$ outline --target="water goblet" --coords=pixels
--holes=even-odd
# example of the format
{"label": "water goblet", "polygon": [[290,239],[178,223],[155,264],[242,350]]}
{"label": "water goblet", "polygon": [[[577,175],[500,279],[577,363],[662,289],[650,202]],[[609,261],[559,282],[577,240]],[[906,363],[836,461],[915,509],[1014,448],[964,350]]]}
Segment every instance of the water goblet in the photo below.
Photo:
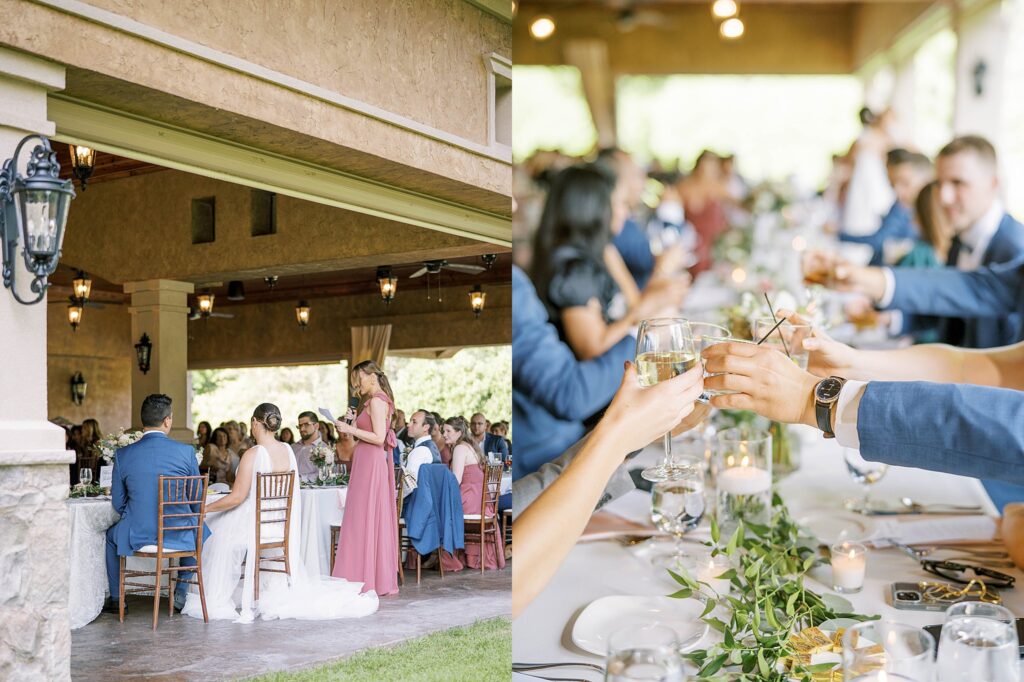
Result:
{"label": "water goblet", "polygon": [[870,511],[870,487],[882,479],[888,470],[887,464],[865,460],[860,454],[859,450],[850,448],[844,448],[843,453],[846,467],[854,481],[862,486],[862,496],[860,500],[847,500],[845,506],[849,509],[863,513]]}
{"label": "water goblet", "polygon": [[605,677],[605,682],[632,682],[636,681],[659,682],[683,682],[685,678],[682,660],[680,656],[678,638],[674,630],[654,622],[653,624],[630,627],[613,633],[609,638]]}

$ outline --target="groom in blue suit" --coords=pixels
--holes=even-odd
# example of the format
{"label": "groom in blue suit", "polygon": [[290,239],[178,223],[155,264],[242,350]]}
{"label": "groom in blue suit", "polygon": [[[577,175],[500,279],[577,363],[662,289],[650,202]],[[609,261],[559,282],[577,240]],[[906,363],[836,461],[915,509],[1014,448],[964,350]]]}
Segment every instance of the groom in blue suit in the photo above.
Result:
{"label": "groom in blue suit", "polygon": [[[155,552],[158,539],[159,476],[200,476],[195,450],[192,446],[171,440],[168,435],[173,423],[170,398],[162,393],[146,396],[141,408],[143,435],[140,440],[117,451],[112,478],[112,505],[122,518],[106,532],[106,563],[110,595],[102,609],[107,612],[118,613],[120,556],[131,556],[135,551],[145,548]],[[174,551],[195,549],[195,530],[164,532],[164,547]],[[188,583],[177,582],[174,606],[180,610],[184,604]],[[186,518],[167,519],[167,526],[188,525],[195,520]],[[180,565],[195,566],[195,560],[183,558]],[[191,579],[194,573],[180,573],[180,579]],[[211,533],[204,525],[204,541]],[[183,511],[167,507],[169,514]]]}

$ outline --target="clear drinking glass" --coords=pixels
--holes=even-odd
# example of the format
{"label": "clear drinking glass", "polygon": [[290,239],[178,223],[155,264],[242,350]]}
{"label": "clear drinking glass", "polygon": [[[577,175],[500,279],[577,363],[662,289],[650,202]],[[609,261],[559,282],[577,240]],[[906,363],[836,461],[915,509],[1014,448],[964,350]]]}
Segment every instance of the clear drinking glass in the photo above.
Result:
{"label": "clear drinking glass", "polygon": [[932,681],[934,665],[933,661],[936,644],[931,634],[918,627],[887,620],[862,622],[848,628],[842,638],[842,650],[844,679],[851,680],[882,670],[903,676],[907,679],[925,682]]}
{"label": "clear drinking glass", "polygon": [[682,568],[689,570],[693,568],[693,562],[688,559],[683,548],[682,539],[685,534],[697,527],[703,518],[706,508],[704,481],[703,461],[694,459],[682,459],[677,461],[671,478],[656,482],[652,489],[652,499],[651,516],[654,524],[659,530],[671,534],[675,540],[674,552],[668,556],[657,557],[655,565],[675,570]]}
{"label": "clear drinking glass", "polygon": [[91,469],[92,468],[84,467],[80,469],[79,476],[80,484],[84,486],[91,484],[93,477],[93,473]]}
{"label": "clear drinking glass", "polygon": [[717,521],[724,539],[729,538],[741,520],[764,525],[770,523],[772,495],[772,438],[769,432],[746,426],[723,430],[717,434],[717,446],[713,455],[715,479]]}
{"label": "clear drinking glass", "polygon": [[888,465],[878,462],[867,461],[860,454],[859,450],[850,448],[843,448],[844,459],[847,469],[854,481],[862,486],[862,496],[860,500],[847,500],[845,506],[849,509],[863,513],[870,510],[870,487],[882,479],[887,471]]}
{"label": "clear drinking glass", "polygon": [[[718,343],[732,340],[729,330],[721,326],[704,322],[698,322],[690,321],[690,327],[696,352],[700,355],[707,348]],[[705,390],[701,397],[706,400],[711,396],[720,394],[720,391]],[[709,376],[706,371],[704,376]]]}
{"label": "clear drinking glass", "polygon": [[802,369],[806,370],[808,366],[809,352],[803,348],[803,341],[810,337],[813,329],[811,325],[793,324],[787,320],[772,331],[778,321],[773,318],[757,318],[754,323],[754,341],[759,341],[771,332],[763,344],[771,346],[785,354]]}
{"label": "clear drinking glass", "polygon": [[997,605],[980,602],[963,602],[949,607],[946,612],[945,622],[941,630],[936,668],[938,682],[974,682],[982,679],[988,682],[1020,682],[1020,670],[1018,640],[1013,614],[1007,609]]}
{"label": "clear drinking glass", "polygon": [[605,677],[606,682],[628,682],[639,681],[662,682],[683,682],[685,677],[676,633],[668,627],[656,623],[635,627],[630,627],[613,633],[609,638]]}
{"label": "clear drinking glass", "polygon": [[[675,377],[694,367],[699,361],[692,334],[688,321],[681,318],[653,318],[642,322],[638,331],[636,350],[636,363],[640,385],[648,387]],[[672,460],[671,439],[671,432],[667,432],[663,438],[665,457],[659,465],[645,469],[642,473],[643,478],[654,482],[670,478],[674,465]]]}

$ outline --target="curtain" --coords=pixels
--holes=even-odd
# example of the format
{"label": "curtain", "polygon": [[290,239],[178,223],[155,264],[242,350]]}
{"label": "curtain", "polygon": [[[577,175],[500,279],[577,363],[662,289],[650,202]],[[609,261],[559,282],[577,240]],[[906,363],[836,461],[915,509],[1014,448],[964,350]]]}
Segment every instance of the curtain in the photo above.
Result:
{"label": "curtain", "polygon": [[360,362],[367,360],[372,360],[383,369],[391,334],[391,323],[382,325],[355,326],[351,328],[352,340],[351,362],[350,369]]}

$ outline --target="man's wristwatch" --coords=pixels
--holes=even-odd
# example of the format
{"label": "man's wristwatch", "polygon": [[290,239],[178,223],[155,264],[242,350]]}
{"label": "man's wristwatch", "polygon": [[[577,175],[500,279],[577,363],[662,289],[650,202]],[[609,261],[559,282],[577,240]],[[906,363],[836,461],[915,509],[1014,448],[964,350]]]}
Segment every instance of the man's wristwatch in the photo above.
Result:
{"label": "man's wristwatch", "polygon": [[825,438],[835,438],[832,426],[832,414],[837,404],[841,390],[846,380],[835,376],[831,376],[817,383],[814,390],[815,414],[818,428],[822,430]]}

